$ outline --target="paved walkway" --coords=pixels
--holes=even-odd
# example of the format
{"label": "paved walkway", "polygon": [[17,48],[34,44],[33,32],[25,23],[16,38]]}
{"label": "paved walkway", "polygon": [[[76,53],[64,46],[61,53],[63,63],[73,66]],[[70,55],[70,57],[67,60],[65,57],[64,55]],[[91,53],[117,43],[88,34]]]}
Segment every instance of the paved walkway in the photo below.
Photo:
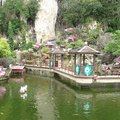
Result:
{"label": "paved walkway", "polygon": [[34,70],[39,70],[53,72],[58,74],[71,80],[74,82],[82,84],[86,84],[99,83],[120,83],[120,76],[118,75],[113,75],[99,76],[88,76],[74,75],[75,74],[71,71],[66,70],[64,69],[58,68],[54,68],[52,69],[51,67],[51,69],[47,67],[43,67],[31,66],[26,66],[26,68]]}

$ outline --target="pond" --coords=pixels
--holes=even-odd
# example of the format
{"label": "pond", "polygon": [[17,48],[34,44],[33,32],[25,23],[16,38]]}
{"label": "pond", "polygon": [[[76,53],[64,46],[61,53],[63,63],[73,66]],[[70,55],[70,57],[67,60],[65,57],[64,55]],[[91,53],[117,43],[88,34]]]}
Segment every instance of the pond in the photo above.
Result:
{"label": "pond", "polygon": [[[65,85],[54,79],[48,78],[41,78],[36,76],[26,75],[24,78],[12,79],[6,84],[0,85],[6,87],[6,91],[2,94],[0,94],[0,120],[120,120],[120,92],[97,92],[83,91],[83,90],[78,92],[70,88]],[[20,93],[20,89],[22,85],[27,85],[27,91],[24,93]]]}

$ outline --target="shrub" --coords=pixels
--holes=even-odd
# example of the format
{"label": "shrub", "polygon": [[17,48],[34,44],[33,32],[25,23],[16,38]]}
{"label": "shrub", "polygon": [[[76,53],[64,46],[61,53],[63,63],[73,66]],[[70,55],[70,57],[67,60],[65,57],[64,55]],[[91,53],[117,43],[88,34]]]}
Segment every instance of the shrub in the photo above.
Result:
{"label": "shrub", "polygon": [[11,56],[11,52],[10,47],[8,43],[6,38],[0,38],[0,58],[5,57]]}
{"label": "shrub", "polygon": [[3,57],[5,58],[0,58],[0,66],[5,66],[3,67],[8,68],[10,64],[14,64],[15,62],[15,60],[11,58],[7,58]]}
{"label": "shrub", "polygon": [[49,48],[47,47],[42,47],[41,52],[43,53],[47,53],[49,50]]}

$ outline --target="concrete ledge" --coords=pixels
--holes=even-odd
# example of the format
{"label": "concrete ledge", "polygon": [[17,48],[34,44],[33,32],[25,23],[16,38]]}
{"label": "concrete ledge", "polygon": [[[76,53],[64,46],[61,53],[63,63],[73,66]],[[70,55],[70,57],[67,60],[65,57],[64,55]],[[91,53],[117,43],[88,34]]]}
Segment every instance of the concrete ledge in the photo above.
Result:
{"label": "concrete ledge", "polygon": [[34,73],[32,74],[35,74],[47,77],[57,77],[57,79],[59,79],[65,83],[70,84],[68,85],[80,88],[88,88],[86,89],[90,88],[94,89],[94,88],[96,89],[103,88],[103,89],[107,87],[112,87],[110,86],[114,87],[115,86],[116,88],[116,84],[120,84],[120,77],[119,75],[99,76],[78,76],[73,74],[67,73],[57,69],[52,69],[45,67],[40,67],[26,66],[27,69],[32,70],[30,71]]}
{"label": "concrete ledge", "polygon": [[109,76],[99,76],[97,77],[95,82],[98,83],[120,83],[120,76],[116,75],[113,75]]}

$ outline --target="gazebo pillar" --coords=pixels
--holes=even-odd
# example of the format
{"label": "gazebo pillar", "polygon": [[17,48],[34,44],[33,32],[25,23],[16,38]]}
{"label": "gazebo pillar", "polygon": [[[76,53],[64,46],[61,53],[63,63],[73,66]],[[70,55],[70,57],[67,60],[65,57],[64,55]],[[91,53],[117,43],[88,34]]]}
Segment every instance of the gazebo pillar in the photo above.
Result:
{"label": "gazebo pillar", "polygon": [[64,56],[65,55],[61,54],[61,68],[63,68],[63,64],[64,60],[63,61]]}
{"label": "gazebo pillar", "polygon": [[53,67],[52,66],[52,54],[50,52],[49,56],[50,54],[49,63],[49,68]]}
{"label": "gazebo pillar", "polygon": [[95,70],[96,62],[96,56],[97,55],[93,54],[93,69],[94,67],[93,71],[93,75],[95,73],[96,69]]}
{"label": "gazebo pillar", "polygon": [[56,56],[57,55],[53,54],[53,67],[55,67]]}
{"label": "gazebo pillar", "polygon": [[76,53],[74,56],[74,74],[76,74]]}
{"label": "gazebo pillar", "polygon": [[70,54],[70,58],[72,66],[71,70],[72,70],[73,73],[74,71],[74,65],[73,56],[74,55]]}
{"label": "gazebo pillar", "polygon": [[55,68],[56,66],[57,62],[56,64],[57,60],[56,62],[57,57],[55,53]]}
{"label": "gazebo pillar", "polygon": [[[82,54],[80,54],[79,59],[79,64],[81,70],[82,68]],[[83,71],[80,71],[80,75],[81,73]]]}
{"label": "gazebo pillar", "polygon": [[83,66],[85,66],[85,54],[83,54]]}
{"label": "gazebo pillar", "polygon": [[80,67],[82,64],[82,54],[80,54],[80,58],[79,63]]}

